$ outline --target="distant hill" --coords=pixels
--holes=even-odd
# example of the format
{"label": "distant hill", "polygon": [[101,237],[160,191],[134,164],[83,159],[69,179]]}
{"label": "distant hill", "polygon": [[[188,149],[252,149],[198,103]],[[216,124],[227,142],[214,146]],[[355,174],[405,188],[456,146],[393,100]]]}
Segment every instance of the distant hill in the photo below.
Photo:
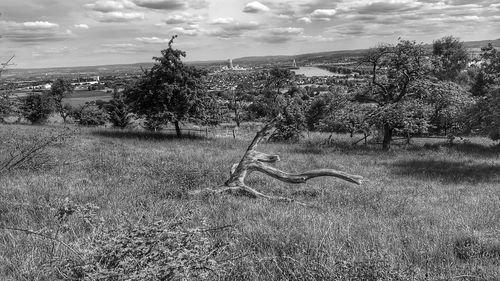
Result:
{"label": "distant hill", "polygon": [[464,42],[464,45],[468,48],[479,48],[487,46],[488,43],[492,43],[493,46],[499,48],[500,48],[500,39],[495,39],[497,40],[488,40],[476,41],[472,41]]}
{"label": "distant hill", "polygon": [[[361,55],[368,49],[358,49],[356,50],[347,50],[323,52],[283,56],[285,55],[273,56],[257,56],[245,57],[233,59],[233,63],[246,64],[276,63],[285,62],[290,62],[294,60],[300,65],[301,64],[314,63],[323,61],[334,60],[338,60],[344,57],[356,57]],[[469,49],[475,49],[483,47],[490,43],[495,47],[500,48],[500,39],[491,40],[471,41],[464,42],[465,47]],[[431,48],[433,44],[426,44],[427,47]]]}
{"label": "distant hill", "polygon": [[[286,63],[291,63],[294,59],[299,65],[319,63],[326,61],[337,61],[347,57],[356,57],[361,55],[367,49],[358,49],[356,50],[348,50],[332,51],[291,55],[261,56],[250,56],[233,59],[233,64],[256,65],[263,64]],[[78,67],[62,67],[52,68],[30,69],[10,69],[7,75],[11,76],[28,74],[35,75],[39,73],[45,75],[48,73],[53,75],[59,73],[63,74],[76,73],[104,73],[108,74],[116,72],[121,72],[133,70],[138,72],[141,68],[149,68],[153,65],[153,61],[149,63],[121,64],[115,65],[84,66]],[[477,49],[485,46],[489,43],[492,43],[494,47],[500,48],[500,38],[493,40],[469,41],[464,42],[465,46],[470,49]],[[186,64],[204,66],[225,64],[227,60],[213,60],[211,61],[196,61],[186,62]],[[429,48],[433,44],[427,44]]]}

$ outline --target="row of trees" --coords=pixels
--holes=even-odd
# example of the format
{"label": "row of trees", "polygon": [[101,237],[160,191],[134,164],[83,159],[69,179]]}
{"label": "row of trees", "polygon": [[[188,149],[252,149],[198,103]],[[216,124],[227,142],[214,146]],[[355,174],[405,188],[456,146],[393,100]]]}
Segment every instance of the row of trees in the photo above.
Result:
{"label": "row of trees", "polygon": [[[354,88],[336,87],[312,98],[300,88],[293,86],[293,80],[285,70],[270,70],[267,87],[259,90],[256,99],[245,109],[256,117],[271,117],[280,113],[285,117],[283,123],[279,125],[275,136],[279,139],[295,139],[306,126],[311,130],[334,132],[363,133],[367,135],[375,132],[379,134],[383,148],[388,150],[395,135],[403,136],[410,140],[411,136],[426,134],[445,134],[452,140],[454,136],[471,133],[487,134],[493,139],[500,139],[499,66],[500,54],[491,44],[483,48],[480,57],[473,61],[464,45],[456,38],[449,36],[435,41],[431,53],[425,45],[403,39],[394,45],[381,45],[368,51],[360,60],[363,67],[371,69],[368,81]],[[235,95],[243,96],[239,91]],[[279,81],[276,85],[271,81]]]}

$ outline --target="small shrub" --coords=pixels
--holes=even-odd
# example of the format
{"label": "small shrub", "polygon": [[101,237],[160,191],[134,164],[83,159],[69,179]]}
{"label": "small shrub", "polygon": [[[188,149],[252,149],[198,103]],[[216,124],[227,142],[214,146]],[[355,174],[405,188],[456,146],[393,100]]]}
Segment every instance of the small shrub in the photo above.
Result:
{"label": "small shrub", "polygon": [[162,131],[166,123],[166,120],[164,116],[165,115],[159,114],[155,115],[148,115],[143,123],[143,128],[149,131],[154,132]]}
{"label": "small shrub", "polygon": [[21,107],[21,111],[23,116],[33,124],[40,124],[45,123],[50,116],[54,110],[54,103],[53,99],[49,96],[45,94],[31,94],[25,98]]}
{"label": "small shrub", "polygon": [[131,115],[127,105],[124,101],[123,97],[116,92],[115,93],[112,100],[104,106],[108,114],[109,120],[112,123],[114,127],[121,128],[125,128],[130,124],[131,120]]}
{"label": "small shrub", "polygon": [[108,117],[105,111],[91,104],[86,104],[80,107],[74,108],[70,115],[79,125],[86,126],[101,126],[106,124]]}
{"label": "small shrub", "polygon": [[115,226],[106,225],[104,220],[97,217],[94,206],[69,204],[67,202],[57,210],[56,218],[60,221],[66,220],[73,215],[83,220],[90,227],[91,237],[73,243],[78,251],[79,256],[61,258],[55,264],[53,272],[61,278],[75,280],[128,280],[132,281],[153,280],[205,280],[216,279],[223,275],[226,264],[217,260],[225,257],[228,244],[217,243],[210,235],[212,230],[207,228],[205,224],[201,227],[189,228],[185,225],[190,219],[189,215],[170,221],[161,220],[156,222],[141,221],[136,223],[125,222]]}

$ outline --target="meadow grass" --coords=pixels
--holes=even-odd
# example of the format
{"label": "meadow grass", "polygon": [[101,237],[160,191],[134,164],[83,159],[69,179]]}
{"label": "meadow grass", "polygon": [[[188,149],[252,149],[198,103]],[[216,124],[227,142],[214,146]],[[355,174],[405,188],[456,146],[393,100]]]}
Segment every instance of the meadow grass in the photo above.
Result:
{"label": "meadow grass", "polygon": [[[211,239],[228,243],[224,274],[212,275],[212,279],[237,280],[500,280],[500,150],[479,137],[470,143],[447,146],[435,141],[426,145],[421,141],[385,152],[376,147],[354,147],[347,145],[345,136],[339,136],[329,146],[323,143],[325,137],[314,134],[299,143],[263,143],[258,151],[279,154],[282,160],[276,165],[285,171],[296,172],[319,168],[332,168],[363,176],[366,180],[360,187],[333,178],[316,178],[302,185],[285,184],[256,173],[248,177],[248,185],[268,194],[290,197],[306,203],[309,207],[243,197],[206,195],[193,198],[188,191],[221,185],[227,178],[231,165],[239,161],[249,143],[246,139],[189,137],[177,139],[165,134],[148,134],[101,129],[81,129],[74,137],[50,148],[47,152],[52,158],[51,164],[42,167],[19,169],[0,176],[0,227],[32,230],[58,239],[84,253],[95,230],[81,220],[70,218],[61,228],[54,216],[67,199],[81,206],[88,204],[98,207],[96,216],[110,228],[125,222],[152,222],[190,215],[190,225],[207,224],[211,227],[231,225],[229,229],[211,233]],[[59,242],[19,231],[2,229],[0,233],[0,280],[53,280],[61,276],[52,270],[54,261],[74,258],[74,253]],[[2,144],[19,139],[26,140],[38,135],[55,133],[61,128],[14,125],[0,125]],[[2,145],[2,153],[9,149],[9,145]]]}

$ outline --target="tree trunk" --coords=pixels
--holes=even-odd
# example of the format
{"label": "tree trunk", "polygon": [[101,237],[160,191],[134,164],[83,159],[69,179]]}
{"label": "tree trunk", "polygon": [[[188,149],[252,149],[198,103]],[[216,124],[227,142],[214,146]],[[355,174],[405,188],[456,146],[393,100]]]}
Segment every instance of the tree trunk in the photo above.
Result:
{"label": "tree trunk", "polygon": [[[269,136],[277,122],[281,120],[282,116],[279,116],[267,124],[258,132],[239,163],[233,165],[230,172],[230,177],[223,185],[216,189],[208,188],[203,190],[215,193],[223,193],[238,194],[256,198],[260,197],[268,199],[289,202],[294,202],[305,205],[292,199],[278,196],[272,196],[264,194],[246,185],[245,180],[246,176],[255,171],[263,173],[271,177],[287,183],[295,183],[293,184],[304,183],[310,179],[318,177],[335,177],[356,184],[361,184],[363,177],[356,175],[352,175],[344,172],[331,169],[317,169],[308,171],[301,173],[286,173],[266,163],[274,163],[281,160],[278,155],[272,155],[256,151],[257,146],[264,138]],[[202,191],[195,191],[190,194],[198,194]]]}
{"label": "tree trunk", "polygon": [[182,137],[182,133],[179,125],[179,121],[174,121],[175,129],[177,137],[180,137],[178,138]]}
{"label": "tree trunk", "polygon": [[382,144],[383,149],[385,150],[389,150],[390,148],[390,144],[392,140],[393,130],[389,125],[385,124],[384,127],[384,136]]}
{"label": "tree trunk", "polygon": [[240,119],[238,107],[235,105],[234,111],[235,115],[235,121],[238,128],[240,127]]}

